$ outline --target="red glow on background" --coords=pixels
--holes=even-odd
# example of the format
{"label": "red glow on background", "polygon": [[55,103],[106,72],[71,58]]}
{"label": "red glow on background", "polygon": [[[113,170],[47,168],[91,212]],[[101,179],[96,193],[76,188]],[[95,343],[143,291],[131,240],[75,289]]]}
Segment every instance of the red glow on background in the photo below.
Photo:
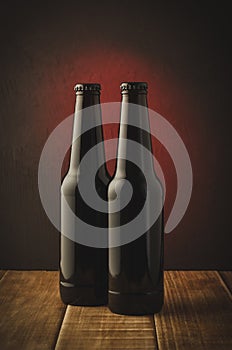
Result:
{"label": "red glow on background", "polygon": [[[148,84],[148,103],[149,107],[161,114],[172,123],[175,118],[175,111],[179,112],[179,106],[175,106],[175,98],[176,94],[172,75],[169,76],[170,80],[165,80],[161,65],[154,60],[138,53],[137,52],[114,47],[100,47],[98,43],[87,47],[81,48],[79,52],[72,52],[72,48],[61,57],[59,63],[48,67],[41,67],[41,69],[50,69],[54,70],[52,76],[56,76],[56,81],[48,81],[45,74],[41,89],[44,94],[46,109],[50,110],[50,105],[57,106],[57,113],[55,113],[53,108],[51,119],[46,121],[46,126],[51,132],[58,123],[74,112],[75,95],[73,89],[74,85],[78,82],[95,82],[100,83],[102,88],[101,95],[101,103],[108,102],[116,102],[121,100],[119,84],[124,81],[146,81]],[[165,204],[165,209],[167,218],[174,202],[176,191],[176,175],[172,161],[164,147],[156,139],[152,138],[153,151],[164,173],[166,184],[166,192],[167,196]],[[116,125],[109,125],[104,127],[104,136],[105,140],[118,137],[118,129]],[[111,160],[107,165],[109,171],[112,176],[115,166],[115,160]],[[169,97],[170,101],[165,105],[164,100],[166,103]]]}

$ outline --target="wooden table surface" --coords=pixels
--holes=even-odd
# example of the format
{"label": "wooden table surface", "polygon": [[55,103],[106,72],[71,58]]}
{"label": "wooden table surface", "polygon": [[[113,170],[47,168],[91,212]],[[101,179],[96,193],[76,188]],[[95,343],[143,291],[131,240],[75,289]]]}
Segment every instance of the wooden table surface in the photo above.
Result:
{"label": "wooden table surface", "polygon": [[161,313],[153,316],[122,316],[113,314],[105,307],[76,307],[63,305],[59,297],[58,282],[58,272],[36,271],[0,271],[0,350],[43,350],[47,349],[66,350],[78,349],[83,350],[130,349],[136,350],[157,349],[168,350],[172,349],[195,350],[207,349],[212,350],[232,350],[232,308],[231,301],[232,279],[232,272],[200,271],[165,271],[165,304]]}

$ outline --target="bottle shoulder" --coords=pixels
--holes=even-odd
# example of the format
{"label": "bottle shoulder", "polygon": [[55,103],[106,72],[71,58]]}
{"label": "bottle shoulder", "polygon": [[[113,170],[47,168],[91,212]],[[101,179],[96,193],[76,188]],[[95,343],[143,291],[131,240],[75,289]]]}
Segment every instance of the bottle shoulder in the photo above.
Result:
{"label": "bottle shoulder", "polygon": [[70,172],[69,171],[63,179],[61,186],[61,194],[66,195],[70,195],[74,194],[78,184],[77,174],[75,174]]}
{"label": "bottle shoulder", "polygon": [[144,191],[152,193],[154,193],[159,196],[163,196],[163,189],[162,185],[160,181],[154,172],[153,174],[150,174],[145,177],[143,176],[132,177],[125,174],[116,174],[109,183],[108,192],[109,197],[114,196],[117,187],[117,194],[119,190],[121,193],[128,185],[128,181],[132,186],[134,191],[140,192],[144,193]]}
{"label": "bottle shoulder", "polygon": [[[78,187],[78,186],[83,180],[84,186],[88,185],[86,178],[86,174],[76,171],[69,171],[63,179],[61,186],[61,193],[65,195],[74,195],[75,192]],[[94,184],[97,190],[101,192],[105,190],[108,186],[111,179],[110,176],[106,170],[105,172],[103,168],[101,171],[97,172],[96,176],[92,179],[90,180],[94,181]]]}

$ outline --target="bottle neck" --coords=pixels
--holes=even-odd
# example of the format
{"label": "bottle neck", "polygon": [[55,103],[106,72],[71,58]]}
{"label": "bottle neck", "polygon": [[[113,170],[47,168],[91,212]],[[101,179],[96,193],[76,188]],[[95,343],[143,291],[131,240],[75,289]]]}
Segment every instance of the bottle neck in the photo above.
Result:
{"label": "bottle neck", "polygon": [[[74,117],[73,130],[73,135],[71,151],[70,164],[69,173],[77,174],[77,171],[80,171],[79,166],[82,159],[88,151],[98,143],[103,141],[103,135],[101,123],[102,121],[101,115],[100,98],[100,94],[97,92],[81,92],[76,94],[76,101]],[[102,147],[96,147],[94,151],[95,152],[91,152],[90,166],[95,164],[97,161],[99,165],[105,159],[104,148],[102,144]]]}
{"label": "bottle neck", "polygon": [[[116,176],[123,177],[131,174],[133,177],[134,168],[131,164],[135,159],[138,168],[147,174],[154,171],[152,153],[152,149],[150,131],[149,118],[147,106],[147,96],[145,91],[138,91],[136,92],[123,92],[122,96],[120,128],[119,137],[117,164]],[[135,142],[138,144],[131,143],[130,140]],[[133,159],[132,162],[128,160]],[[141,144],[144,147],[140,147]]]}

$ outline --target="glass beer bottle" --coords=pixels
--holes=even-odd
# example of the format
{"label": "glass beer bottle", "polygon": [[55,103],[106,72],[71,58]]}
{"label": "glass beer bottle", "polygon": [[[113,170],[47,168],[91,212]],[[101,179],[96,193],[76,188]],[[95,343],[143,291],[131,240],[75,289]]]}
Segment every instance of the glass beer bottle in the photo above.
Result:
{"label": "glass beer bottle", "polygon": [[[121,83],[122,102],[116,170],[108,189],[109,211],[109,242],[115,241],[115,236],[120,235],[122,228],[136,218],[144,208],[145,201],[147,201],[147,208],[158,208],[157,217],[149,228],[149,224],[152,214],[148,210],[144,211],[139,220],[141,235],[127,243],[109,246],[109,285],[108,304],[111,311],[120,314],[137,315],[152,314],[160,311],[163,303],[163,190],[154,170],[147,104],[147,84],[140,82]],[[117,211],[112,210],[112,204],[117,197],[119,201],[125,192],[126,181],[130,183],[132,190],[131,198],[126,206]],[[126,234],[132,234],[136,227],[129,225]],[[138,147],[133,146],[130,141],[136,142]],[[136,159],[136,165],[131,159]]]}
{"label": "glass beer bottle", "polygon": [[[108,255],[107,248],[100,248],[81,244],[79,239],[81,234],[78,224],[74,224],[75,235],[76,239],[71,239],[67,233],[71,225],[69,215],[66,214],[65,205],[67,203],[74,214],[81,220],[94,227],[102,227],[107,228],[108,222],[108,218],[107,213],[100,212],[88,205],[80,192],[79,187],[80,183],[86,181],[86,171],[91,171],[91,167],[98,162],[102,164],[97,172],[94,180],[97,192],[102,199],[107,200],[107,187],[109,182],[109,178],[104,161],[105,156],[103,143],[99,147],[94,149],[92,156],[92,162],[90,161],[87,169],[79,166],[83,158],[87,152],[99,143],[103,141],[103,134],[101,122],[100,91],[100,84],[78,84],[75,86],[76,96],[76,101],[73,130],[73,140],[71,149],[70,164],[68,172],[62,183],[61,190],[61,228],[60,251],[60,292],[62,301],[66,304],[77,305],[102,305],[107,303],[108,263]],[[88,112],[90,106],[95,106]]]}

